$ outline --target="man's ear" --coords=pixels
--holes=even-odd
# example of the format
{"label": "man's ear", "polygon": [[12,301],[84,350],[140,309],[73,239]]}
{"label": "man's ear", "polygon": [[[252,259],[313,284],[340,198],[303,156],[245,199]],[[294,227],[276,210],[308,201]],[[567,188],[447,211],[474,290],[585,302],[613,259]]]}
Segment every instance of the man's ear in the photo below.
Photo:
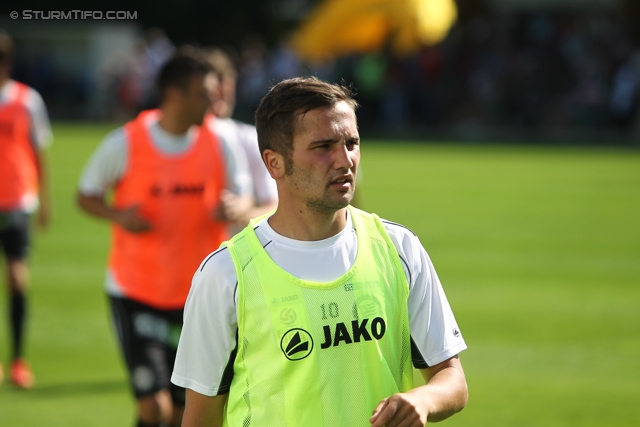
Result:
{"label": "man's ear", "polygon": [[271,177],[276,180],[285,176],[285,166],[284,159],[282,155],[276,152],[271,149],[266,149],[263,153],[263,160]]}

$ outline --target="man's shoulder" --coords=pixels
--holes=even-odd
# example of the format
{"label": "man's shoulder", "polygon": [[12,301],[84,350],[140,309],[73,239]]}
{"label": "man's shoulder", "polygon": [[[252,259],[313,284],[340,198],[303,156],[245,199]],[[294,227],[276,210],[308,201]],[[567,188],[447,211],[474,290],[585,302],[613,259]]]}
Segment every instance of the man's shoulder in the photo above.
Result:
{"label": "man's shoulder", "polygon": [[127,134],[123,126],[110,131],[110,132],[105,135],[95,151],[94,155],[100,158],[104,162],[109,163],[121,161],[127,157]]}
{"label": "man's shoulder", "polygon": [[4,100],[13,102],[18,101],[19,102],[30,110],[44,107],[44,102],[40,94],[37,90],[26,84],[15,80],[9,80],[3,88],[1,92],[3,98],[7,98]]}
{"label": "man's shoulder", "polygon": [[418,238],[417,234],[408,227],[402,224],[395,222],[383,218],[379,218],[388,233],[393,233],[391,234],[405,236],[409,238]]}
{"label": "man's shoulder", "polygon": [[410,228],[402,224],[382,218],[379,219],[394,245],[403,259],[412,258],[420,253],[420,248],[423,248],[419,238]]}
{"label": "man's shoulder", "polygon": [[238,278],[236,271],[235,265],[230,252],[224,243],[220,248],[210,254],[203,260],[193,276],[193,286],[198,292],[206,294],[212,293],[218,297],[234,293]]}
{"label": "man's shoulder", "polygon": [[225,242],[223,242],[221,246],[215,251],[209,254],[201,263],[196,273],[199,274],[223,276],[227,275],[231,273],[235,274],[235,268],[231,254]]}
{"label": "man's shoulder", "polygon": [[14,93],[20,90],[26,91],[28,93],[36,92],[37,94],[37,91],[27,84],[21,82],[17,80],[11,79],[9,80],[8,80],[4,89],[10,93]]}
{"label": "man's shoulder", "polygon": [[5,90],[12,93],[16,93],[23,90],[25,94],[29,95],[35,94],[40,97],[40,95],[37,90],[25,83],[16,80],[10,79],[5,86]]}
{"label": "man's shoulder", "polygon": [[126,144],[128,137],[127,133],[124,126],[122,126],[108,132],[102,140],[101,145],[106,146],[115,147],[119,147],[124,148]]}
{"label": "man's shoulder", "polygon": [[408,227],[402,224],[392,221],[386,219],[381,217],[377,214],[372,212],[368,212],[351,206],[351,211],[356,214],[364,215],[366,217],[373,218],[377,218],[382,224],[387,232],[394,235],[400,235],[413,236],[415,239],[418,236]]}

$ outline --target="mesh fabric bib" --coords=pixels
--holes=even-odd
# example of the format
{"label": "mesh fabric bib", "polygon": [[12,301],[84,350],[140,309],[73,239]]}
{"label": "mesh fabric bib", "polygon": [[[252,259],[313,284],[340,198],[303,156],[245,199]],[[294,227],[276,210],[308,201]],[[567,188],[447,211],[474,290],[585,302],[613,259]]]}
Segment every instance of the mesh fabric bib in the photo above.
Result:
{"label": "mesh fabric bib", "polygon": [[377,215],[350,208],[358,240],[358,252],[354,264],[345,275],[330,283],[317,283],[298,279],[276,265],[263,248],[253,230],[255,221],[227,243],[236,268],[238,279],[238,345],[233,378],[227,403],[225,425],[246,427],[285,426],[295,427],[334,426],[354,427],[370,425],[368,421],[375,406],[385,397],[412,388],[410,337],[407,309],[408,284],[397,252]]}

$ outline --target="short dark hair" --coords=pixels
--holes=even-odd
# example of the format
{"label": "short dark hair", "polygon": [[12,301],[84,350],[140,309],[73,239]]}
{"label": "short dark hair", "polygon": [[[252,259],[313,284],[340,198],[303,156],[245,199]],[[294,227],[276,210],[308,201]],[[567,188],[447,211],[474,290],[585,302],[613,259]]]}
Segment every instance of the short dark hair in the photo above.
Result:
{"label": "short dark hair", "polygon": [[344,85],[324,82],[316,77],[298,77],[284,80],[272,87],[260,102],[255,114],[255,122],[257,130],[260,152],[270,149],[282,155],[285,161],[285,171],[291,170],[294,135],[297,129],[299,117],[312,110],[332,107],[342,101],[346,102],[354,111],[358,108],[358,104],[351,89]]}
{"label": "short dark hair", "polygon": [[186,90],[193,76],[205,75],[212,71],[211,67],[206,58],[203,51],[193,46],[184,46],[177,50],[175,54],[163,65],[158,74],[156,83],[160,96],[163,98],[168,87],[177,87],[183,90]]}

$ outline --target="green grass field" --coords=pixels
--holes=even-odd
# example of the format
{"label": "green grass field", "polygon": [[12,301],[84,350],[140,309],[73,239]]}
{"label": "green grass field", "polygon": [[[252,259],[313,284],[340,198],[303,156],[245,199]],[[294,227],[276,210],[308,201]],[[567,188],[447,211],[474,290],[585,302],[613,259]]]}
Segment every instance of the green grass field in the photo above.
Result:
{"label": "green grass field", "polygon": [[[640,426],[640,413],[635,406],[640,395],[640,285],[640,151],[628,149],[387,143],[364,141],[362,158],[364,175],[361,190],[363,208],[410,227],[418,234],[434,262],[469,347],[461,356],[469,384],[470,400],[465,410],[444,423],[450,426]],[[27,353],[37,376],[37,386],[31,391],[16,390],[6,382],[0,386],[0,427],[133,426],[134,409],[110,324],[102,281],[108,242],[108,226],[80,213],[73,202],[76,183],[85,160],[111,126],[57,124],[54,129],[56,141],[49,153],[55,205],[55,221],[47,232],[37,233],[32,258],[31,316]],[[8,358],[5,295],[0,292],[0,359],[6,364]]]}

